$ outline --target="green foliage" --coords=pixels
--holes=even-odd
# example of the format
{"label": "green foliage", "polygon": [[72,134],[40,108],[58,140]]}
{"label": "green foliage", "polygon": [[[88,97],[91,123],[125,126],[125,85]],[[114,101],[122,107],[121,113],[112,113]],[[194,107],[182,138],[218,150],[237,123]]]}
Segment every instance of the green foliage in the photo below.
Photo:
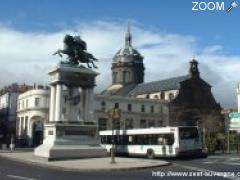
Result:
{"label": "green foliage", "polygon": [[[227,152],[228,148],[228,133],[209,133],[205,135],[205,139],[206,137],[204,147],[206,147],[208,152],[209,153],[213,153],[217,151],[223,152],[221,153]],[[229,135],[229,148],[230,152],[236,152],[240,150],[239,145],[240,147],[240,138],[238,134],[234,132],[230,132]]]}
{"label": "green foliage", "polygon": [[211,134],[207,134],[209,135],[206,135],[206,142],[205,147],[207,147],[208,153],[214,153],[216,150],[217,143],[217,139],[215,135]]}

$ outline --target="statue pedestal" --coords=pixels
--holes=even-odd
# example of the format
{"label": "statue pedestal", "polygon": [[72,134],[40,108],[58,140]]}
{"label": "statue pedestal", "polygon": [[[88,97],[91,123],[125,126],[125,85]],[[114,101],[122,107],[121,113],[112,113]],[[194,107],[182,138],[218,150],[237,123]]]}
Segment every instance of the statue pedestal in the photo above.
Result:
{"label": "statue pedestal", "polygon": [[94,125],[87,125],[75,123],[49,123],[44,125],[44,132],[45,138],[43,144],[38,147],[34,150],[34,154],[37,156],[43,157],[49,160],[62,159],[70,158],[97,157],[106,156],[106,150],[100,146],[95,133],[97,131],[97,127]]}
{"label": "statue pedestal", "polygon": [[107,156],[107,151],[99,145],[97,126],[97,124],[94,118],[93,107],[93,88],[95,85],[95,77],[99,74],[89,69],[81,67],[75,67],[60,64],[61,65],[49,73],[51,80],[51,89],[49,122],[44,124],[44,139],[43,144],[36,148],[33,153],[37,156],[43,157],[49,160],[59,159],[74,158],[96,157]]}

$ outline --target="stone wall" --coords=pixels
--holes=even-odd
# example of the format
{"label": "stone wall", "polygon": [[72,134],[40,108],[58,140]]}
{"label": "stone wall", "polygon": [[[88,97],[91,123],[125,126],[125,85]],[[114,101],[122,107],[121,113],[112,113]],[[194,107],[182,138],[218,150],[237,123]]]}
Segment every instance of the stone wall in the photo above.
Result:
{"label": "stone wall", "polygon": [[170,103],[170,125],[174,126],[183,125],[199,126],[202,130],[203,126],[207,130],[211,132],[222,131],[224,127],[224,119],[221,113],[221,107],[215,100],[211,92],[211,86],[199,77],[193,77],[180,83],[180,87],[178,96]]}

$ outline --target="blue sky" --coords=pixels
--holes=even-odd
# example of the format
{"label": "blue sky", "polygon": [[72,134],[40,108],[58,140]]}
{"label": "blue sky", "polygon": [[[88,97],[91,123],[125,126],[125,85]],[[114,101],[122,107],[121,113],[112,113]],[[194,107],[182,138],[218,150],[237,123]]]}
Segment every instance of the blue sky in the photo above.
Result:
{"label": "blue sky", "polygon": [[[185,34],[190,34],[199,38],[199,45],[208,45],[212,43],[224,44],[228,53],[239,53],[238,43],[239,42],[237,37],[240,31],[239,16],[240,18],[240,8],[232,10],[232,13],[228,14],[224,11],[192,11],[192,0],[174,0],[170,1],[152,0],[151,1],[147,0],[123,0],[119,1],[115,0],[49,0],[27,0],[23,1],[15,0],[9,0],[1,3],[0,12],[0,23],[8,25],[22,31],[57,31],[63,28],[70,27],[80,22],[85,22],[97,20],[125,21],[129,19],[137,22],[149,28],[158,28],[164,31]],[[224,0],[226,9],[229,5],[231,0]]]}
{"label": "blue sky", "polygon": [[[24,83],[38,83],[47,84],[47,72],[50,67],[55,65],[59,58],[51,56],[53,52],[62,47],[62,39],[66,33],[75,34],[80,34],[88,45],[88,50],[100,59],[99,64],[101,74],[98,78],[98,85],[97,90],[99,91],[109,86],[111,81],[109,78],[112,56],[123,46],[124,34],[126,30],[127,22],[130,20],[133,37],[133,44],[144,57],[144,61],[146,69],[146,76],[145,81],[159,80],[165,78],[187,74],[189,65],[188,62],[195,56],[200,63],[200,71],[203,78],[213,86],[213,93],[217,100],[225,107],[236,107],[236,88],[237,84],[240,80],[238,77],[240,66],[240,58],[239,37],[240,27],[239,22],[240,12],[240,8],[233,9],[232,13],[226,13],[226,11],[192,11],[193,3],[189,0],[106,0],[14,0],[1,1],[0,12],[0,62],[6,66],[0,66],[0,87],[15,82]],[[230,4],[231,0],[223,0],[226,10]]]}

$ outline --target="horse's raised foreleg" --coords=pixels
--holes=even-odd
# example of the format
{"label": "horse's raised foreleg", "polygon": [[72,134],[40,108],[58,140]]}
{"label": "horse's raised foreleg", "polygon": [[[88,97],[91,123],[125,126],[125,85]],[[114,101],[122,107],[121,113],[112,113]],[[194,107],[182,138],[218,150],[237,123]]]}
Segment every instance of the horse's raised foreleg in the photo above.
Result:
{"label": "horse's raised foreleg", "polygon": [[87,64],[88,68],[92,68],[89,64],[88,62]]}
{"label": "horse's raised foreleg", "polygon": [[98,68],[94,63],[92,60],[91,62],[93,66],[93,67],[97,69]]}

